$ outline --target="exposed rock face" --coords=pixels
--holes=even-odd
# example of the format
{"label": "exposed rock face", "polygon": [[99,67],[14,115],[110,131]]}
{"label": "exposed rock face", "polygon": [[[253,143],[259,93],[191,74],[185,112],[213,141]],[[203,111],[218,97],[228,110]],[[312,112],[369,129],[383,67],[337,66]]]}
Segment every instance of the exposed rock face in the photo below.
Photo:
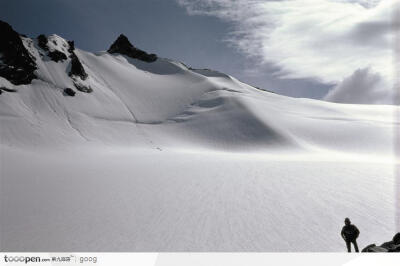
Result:
{"label": "exposed rock face", "polygon": [[[70,59],[70,69],[68,75],[72,78],[75,88],[80,91],[88,93],[92,92],[92,88],[88,85],[83,82],[89,77],[85,70],[83,66],[75,52],[75,48],[74,41],[66,41],[59,37],[54,35],[47,37],[44,35],[40,35],[37,37],[38,45],[53,61],[57,62],[67,60],[68,56]],[[76,92],[69,88],[64,90],[64,95],[74,96]]]}
{"label": "exposed rock face", "polygon": [[44,35],[42,34],[38,36],[38,46],[48,53],[47,54],[51,59],[51,60],[56,62],[63,61],[67,59],[67,56],[62,52],[58,50],[50,51],[48,45],[48,38]]}
{"label": "exposed rock face", "polygon": [[64,92],[64,95],[69,96],[73,96],[71,97],[75,96],[76,93],[73,89],[69,88],[65,88],[63,92]]}
{"label": "exposed rock face", "polygon": [[[72,79],[75,87],[77,90],[88,93],[92,92],[91,87],[83,82],[85,80],[89,77],[85,70],[83,66],[75,52],[75,48],[74,41],[66,41],[63,39],[58,38],[54,36],[47,37],[44,35],[40,35],[37,37],[38,45],[53,61],[57,62],[67,60],[68,56],[70,59],[70,70],[68,74]],[[64,95],[74,96],[76,92],[69,88],[64,90]]]}
{"label": "exposed rock face", "polygon": [[[24,44],[27,40],[21,39],[21,36],[13,30],[11,26],[5,22],[0,21],[0,75],[15,85],[28,84],[36,77],[34,71],[38,68],[35,62],[36,58],[32,56],[27,48],[30,49],[29,47],[25,48]],[[42,34],[37,37],[37,43],[40,56],[51,60],[55,62],[62,62],[66,61],[70,64],[69,69],[67,74],[72,80],[76,90],[88,93],[93,91],[90,85],[90,81],[83,65],[76,53],[74,41],[68,41],[54,34],[47,36]],[[153,62],[157,60],[156,54],[149,54],[133,46],[129,41],[127,37],[121,34],[108,50],[109,53],[118,53],[146,62]],[[76,91],[70,88],[67,88],[62,91],[67,96],[74,96]],[[9,92],[6,88],[1,88],[0,93]],[[32,43],[30,39],[28,44]]]}
{"label": "exposed rock face", "polygon": [[75,51],[74,41],[68,41],[69,48],[68,49],[69,54],[70,52],[71,64],[71,68],[69,73],[68,74],[73,80],[74,85],[76,89],[82,92],[89,93],[90,93],[94,90],[88,85],[81,82],[85,80],[89,77],[85,70],[77,55],[75,54],[74,49]]}
{"label": "exposed rock face", "polygon": [[362,252],[400,252],[400,232],[393,237],[392,241],[390,241],[386,242],[379,246],[376,246],[376,244],[373,244],[369,245],[362,250]]}
{"label": "exposed rock face", "polygon": [[88,76],[84,69],[84,68],[79,59],[73,51],[70,56],[71,60],[71,69],[69,73],[69,76],[78,76],[83,80],[85,80],[87,77]]}
{"label": "exposed rock face", "polygon": [[93,92],[93,89],[88,85],[83,83],[78,80],[75,79],[74,81],[74,85],[76,89],[82,92],[89,93]]}
{"label": "exposed rock face", "polygon": [[129,57],[141,60],[142,61],[149,62],[153,62],[157,60],[157,55],[153,54],[149,54],[133,46],[129,41],[127,37],[122,34],[121,34],[108,50],[107,52],[112,53],[118,53],[129,56]]}
{"label": "exposed rock face", "polygon": [[68,51],[69,53],[73,53],[75,49],[74,41],[68,41],[68,45],[69,45]]}
{"label": "exposed rock face", "polygon": [[67,56],[63,53],[59,51],[55,50],[57,51],[49,52],[48,55],[52,60],[56,62],[66,60],[67,58]]}
{"label": "exposed rock face", "polygon": [[0,93],[1,91],[12,92],[16,92],[18,91],[14,89],[10,89],[6,87],[2,86],[0,88]]}
{"label": "exposed rock face", "polygon": [[68,52],[70,53],[71,63],[71,68],[69,73],[68,73],[70,77],[76,76],[80,77],[83,80],[85,80],[88,76],[82,64],[77,56],[74,51],[75,50],[74,41],[68,41]]}
{"label": "exposed rock face", "polygon": [[48,50],[47,43],[48,41],[46,36],[42,34],[40,34],[37,38],[38,42],[38,46],[44,50],[46,51]]}
{"label": "exposed rock face", "polygon": [[31,56],[23,44],[19,34],[13,30],[11,26],[5,22],[0,20],[0,35],[1,33],[0,42],[0,76],[5,78],[15,85],[25,84],[29,84],[32,80],[36,78],[34,72],[37,68],[33,58]]}
{"label": "exposed rock face", "polygon": [[67,58],[67,56],[63,53],[59,51],[55,51],[53,52],[49,52],[49,54],[48,54],[51,59],[56,62],[66,60]]}

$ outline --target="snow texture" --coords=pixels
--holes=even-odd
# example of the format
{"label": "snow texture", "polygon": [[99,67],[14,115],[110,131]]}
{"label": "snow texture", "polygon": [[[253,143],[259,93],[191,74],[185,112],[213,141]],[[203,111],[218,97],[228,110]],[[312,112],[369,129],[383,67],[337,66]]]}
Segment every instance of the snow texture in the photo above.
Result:
{"label": "snow texture", "polygon": [[[32,84],[16,86],[0,77],[0,86],[18,90],[14,93],[3,92],[0,96],[1,173],[0,186],[0,250],[5,251],[311,251],[345,251],[345,244],[339,234],[345,217],[350,217],[360,230],[359,246],[387,241],[395,234],[395,158],[393,152],[395,131],[400,127],[393,114],[399,111],[398,106],[339,104],[307,99],[296,99],[262,91],[245,84],[230,76],[211,70],[192,70],[177,62],[161,58],[151,63],[140,61],[120,54],[90,53],[76,48],[75,52],[88,74],[85,84],[94,90],[90,94],[77,91],[73,98],[63,94],[65,88],[74,88],[73,80],[68,76],[70,60],[55,63],[39,55],[37,46],[31,39],[23,38],[24,45],[36,59],[38,79],[33,80]],[[49,40],[50,49],[65,49],[67,43],[54,34]]]}

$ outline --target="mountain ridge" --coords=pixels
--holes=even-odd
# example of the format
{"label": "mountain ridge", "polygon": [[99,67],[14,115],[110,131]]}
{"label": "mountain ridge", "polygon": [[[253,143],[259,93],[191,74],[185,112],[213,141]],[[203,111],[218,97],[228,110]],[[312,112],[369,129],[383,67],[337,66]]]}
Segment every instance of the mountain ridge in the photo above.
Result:
{"label": "mountain ridge", "polygon": [[[114,54],[105,51],[94,53],[85,51],[57,35],[43,36],[40,46],[38,40],[20,36],[26,60],[33,56],[35,69],[29,64],[20,77],[24,84],[0,76],[0,127],[1,179],[0,208],[1,250],[12,251],[168,251],[345,251],[345,244],[340,237],[340,225],[344,217],[350,217],[360,230],[359,246],[384,242],[392,236],[396,227],[394,207],[398,202],[392,191],[397,182],[393,169],[397,161],[393,149],[399,126],[394,113],[399,111],[397,106],[340,104],[308,99],[292,98],[260,90],[218,71],[192,69],[179,62],[161,57],[149,62],[130,57],[117,49]],[[126,54],[138,52],[131,45],[125,43]],[[16,71],[3,63],[5,71]]]}
{"label": "mountain ridge", "polygon": [[[54,123],[53,128],[61,132],[67,132],[65,140],[79,138],[87,132],[87,136],[82,140],[92,139],[102,142],[122,142],[126,141],[146,146],[147,140],[138,140],[146,125],[158,127],[167,132],[165,136],[161,136],[160,142],[166,142],[173,146],[175,130],[185,132],[181,139],[188,145],[210,146],[220,149],[264,149],[289,148],[304,150],[317,150],[321,147],[338,150],[344,148],[356,152],[359,146],[369,150],[369,144],[350,144],[345,135],[339,140],[335,140],[329,131],[313,129],[315,138],[310,138],[307,126],[314,115],[310,112],[327,113],[327,117],[314,117],[320,122],[329,121],[329,115],[338,122],[348,120],[352,113],[353,106],[368,113],[376,112],[377,108],[335,104],[307,99],[296,99],[263,91],[241,82],[230,76],[217,71],[205,69],[193,69],[181,63],[149,54],[134,47],[124,35],[120,35],[107,52],[89,53],[76,48],[73,41],[68,41],[56,35],[40,35],[36,40],[19,35],[26,50],[22,53],[35,59],[35,79],[31,79],[31,84],[19,85],[12,84],[0,77],[0,86],[4,88],[2,98],[11,97],[9,100],[23,103],[19,108],[17,104],[8,108],[9,102],[0,105],[0,114],[11,113],[17,117],[27,116],[43,123]],[[134,125],[127,127],[137,133],[129,135],[122,130],[117,134],[103,121],[132,121]],[[304,115],[300,115],[305,125],[299,126],[292,122],[287,123],[283,121],[292,121],[289,110],[297,107],[306,110]],[[38,141],[45,145],[47,141],[38,126],[33,128],[27,127],[28,131],[40,131],[32,134],[44,139]],[[22,141],[10,132],[5,134],[6,143],[10,141],[17,145]],[[377,151],[384,151],[392,141],[386,140]],[[363,121],[361,112],[349,120]],[[385,107],[380,112],[386,113],[393,108]],[[96,126],[103,135],[95,131]],[[342,140],[350,145],[340,144]],[[60,138],[56,138],[60,142],[65,142]],[[369,134],[373,139],[378,137]],[[267,114],[273,112],[273,117]],[[375,131],[372,127],[367,130]]]}

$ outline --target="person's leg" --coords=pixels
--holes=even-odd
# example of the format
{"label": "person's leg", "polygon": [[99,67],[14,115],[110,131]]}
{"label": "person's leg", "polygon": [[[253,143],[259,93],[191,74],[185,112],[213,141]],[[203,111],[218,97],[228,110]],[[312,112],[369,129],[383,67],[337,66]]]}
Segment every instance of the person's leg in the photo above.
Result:
{"label": "person's leg", "polygon": [[354,240],[353,243],[355,251],[355,252],[359,252],[358,245],[356,240]]}
{"label": "person's leg", "polygon": [[351,251],[351,242],[347,241],[346,242],[347,249],[350,254]]}

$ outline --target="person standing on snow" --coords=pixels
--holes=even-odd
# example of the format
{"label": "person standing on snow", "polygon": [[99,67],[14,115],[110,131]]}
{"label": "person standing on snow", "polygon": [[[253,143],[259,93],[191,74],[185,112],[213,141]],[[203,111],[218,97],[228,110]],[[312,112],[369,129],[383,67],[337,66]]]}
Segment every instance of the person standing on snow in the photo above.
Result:
{"label": "person standing on snow", "polygon": [[355,225],[351,224],[351,222],[349,218],[345,218],[345,225],[342,229],[341,234],[342,237],[346,243],[347,248],[348,252],[351,252],[351,243],[353,243],[355,251],[355,252],[359,252],[358,246],[356,240],[358,237],[360,233],[358,229]]}

